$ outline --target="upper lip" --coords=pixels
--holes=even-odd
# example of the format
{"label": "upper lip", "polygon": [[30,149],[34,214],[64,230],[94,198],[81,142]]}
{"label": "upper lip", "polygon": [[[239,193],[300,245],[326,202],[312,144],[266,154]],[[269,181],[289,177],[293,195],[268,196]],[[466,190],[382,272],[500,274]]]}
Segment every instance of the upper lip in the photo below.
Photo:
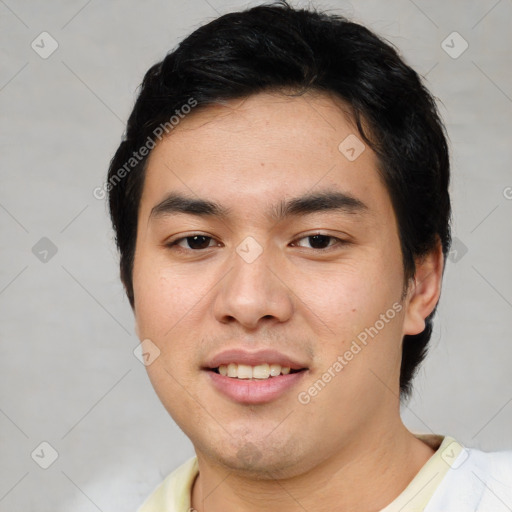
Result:
{"label": "upper lip", "polygon": [[217,368],[221,365],[227,365],[231,363],[255,366],[266,363],[271,364],[278,364],[283,367],[289,367],[296,370],[302,369],[307,367],[294,358],[285,355],[273,349],[266,349],[254,351],[249,351],[242,349],[232,348],[218,353],[206,362],[205,367],[209,369]]}

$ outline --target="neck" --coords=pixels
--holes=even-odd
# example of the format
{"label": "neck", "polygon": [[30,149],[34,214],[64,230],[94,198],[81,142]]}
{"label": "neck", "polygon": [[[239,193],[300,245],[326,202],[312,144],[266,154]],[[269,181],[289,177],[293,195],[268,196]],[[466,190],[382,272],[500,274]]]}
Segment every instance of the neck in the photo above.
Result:
{"label": "neck", "polygon": [[268,512],[313,510],[320,512],[336,510],[340,512],[356,511],[360,512],[380,510],[393,501],[406,487],[435,451],[411,434],[400,421],[393,430],[389,428],[384,432],[365,433],[322,462],[291,478],[261,479],[248,479],[212,461],[202,453],[197,452],[199,472],[192,489],[192,507],[198,512],[252,512],[264,509]]}

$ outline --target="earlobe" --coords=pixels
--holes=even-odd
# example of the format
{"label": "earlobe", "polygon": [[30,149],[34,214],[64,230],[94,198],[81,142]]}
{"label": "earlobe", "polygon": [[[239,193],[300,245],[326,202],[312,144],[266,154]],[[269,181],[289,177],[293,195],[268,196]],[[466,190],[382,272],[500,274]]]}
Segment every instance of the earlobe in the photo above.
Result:
{"label": "earlobe", "polygon": [[415,276],[411,280],[406,301],[406,309],[403,328],[403,335],[413,335],[421,333],[425,328],[425,320],[434,309],[440,297],[444,263],[444,259],[440,239],[435,248],[430,253],[417,259]]}

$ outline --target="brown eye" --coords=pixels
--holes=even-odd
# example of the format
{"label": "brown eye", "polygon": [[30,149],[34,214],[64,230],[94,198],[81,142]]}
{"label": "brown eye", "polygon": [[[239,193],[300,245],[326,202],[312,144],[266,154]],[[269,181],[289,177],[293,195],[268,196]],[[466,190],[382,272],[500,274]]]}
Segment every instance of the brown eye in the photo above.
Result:
{"label": "brown eye", "polygon": [[332,237],[325,235],[314,235],[307,237],[313,249],[324,249],[329,246],[329,242],[334,237]]}
{"label": "brown eye", "polygon": [[[191,235],[193,236],[184,237],[176,240],[167,245],[171,247],[177,246],[183,249],[200,250],[210,247],[210,243],[213,239],[211,237],[204,235]],[[186,245],[182,245],[184,242]]]}
{"label": "brown eye", "polygon": [[307,247],[298,243],[294,244],[297,246],[319,250],[324,250],[332,247],[336,245],[341,245],[344,243],[341,239],[329,235],[319,234],[312,234],[314,235],[309,235],[302,238],[298,239],[299,241],[303,240],[307,240],[310,246],[311,247]]}
{"label": "brown eye", "polygon": [[190,248],[193,249],[203,249],[208,247],[209,246],[209,242],[211,238],[206,236],[200,235],[196,236],[186,237],[187,242]]}

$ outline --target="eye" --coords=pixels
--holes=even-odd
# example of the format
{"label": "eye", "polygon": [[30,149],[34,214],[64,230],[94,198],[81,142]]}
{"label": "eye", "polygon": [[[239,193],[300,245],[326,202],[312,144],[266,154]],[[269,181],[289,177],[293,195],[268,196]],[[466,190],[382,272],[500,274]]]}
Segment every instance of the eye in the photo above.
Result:
{"label": "eye", "polygon": [[[197,251],[211,247],[215,246],[217,244],[210,245],[211,241],[216,241],[211,237],[205,235],[199,234],[195,234],[185,237],[179,238],[174,241],[167,244],[166,245],[171,248],[176,246],[182,249],[189,250]],[[182,244],[186,244],[185,246]]]}
{"label": "eye", "polygon": [[[307,240],[310,245],[309,249],[310,248],[318,250],[322,250],[329,249],[334,246],[338,245],[342,245],[348,243],[336,237],[331,236],[323,234],[313,234],[297,239],[299,241],[303,240]],[[291,245],[296,245],[300,247],[305,247],[295,242]],[[333,241],[335,243],[329,243]]]}
{"label": "eye", "polygon": [[[181,250],[197,252],[220,245],[215,239],[209,236],[201,234],[193,234],[189,236],[179,238],[165,245],[170,248],[178,248]],[[292,242],[291,246],[296,246],[321,251],[325,251],[337,246],[340,246],[348,243],[348,242],[336,237],[319,233],[316,233],[297,239],[297,242]],[[303,240],[307,240],[310,247],[307,247],[298,243]]]}

